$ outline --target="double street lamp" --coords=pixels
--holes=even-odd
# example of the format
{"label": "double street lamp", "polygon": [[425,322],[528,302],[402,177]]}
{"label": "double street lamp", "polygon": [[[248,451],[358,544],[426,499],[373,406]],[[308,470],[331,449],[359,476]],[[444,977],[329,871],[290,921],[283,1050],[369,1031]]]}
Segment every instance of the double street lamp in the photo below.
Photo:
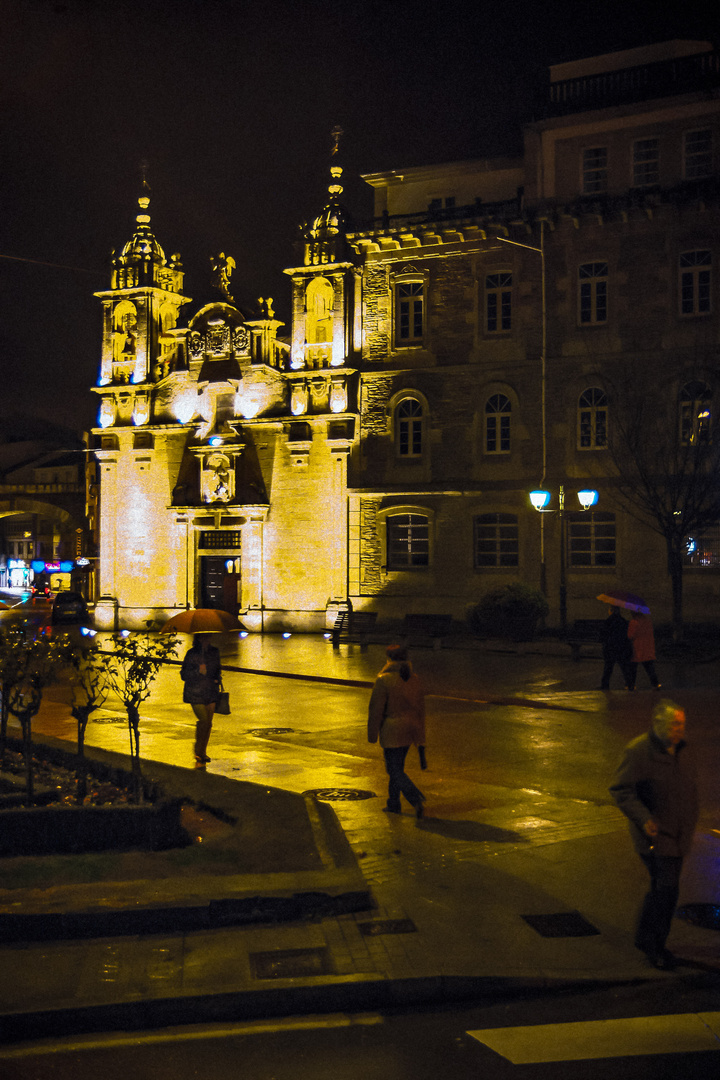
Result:
{"label": "double street lamp", "polygon": [[[558,513],[560,524],[560,553],[559,586],[560,616],[561,628],[564,634],[567,628],[567,585],[566,578],[567,556],[567,528],[565,510],[565,493],[564,486],[560,484],[559,489],[557,509],[548,506],[552,497],[549,491],[542,489],[533,490],[529,494],[530,501],[535,510],[541,513]],[[598,499],[598,492],[593,489],[581,489],[576,494],[582,511],[586,511],[596,504]],[[544,543],[541,552],[541,590],[546,594],[546,573]]]}

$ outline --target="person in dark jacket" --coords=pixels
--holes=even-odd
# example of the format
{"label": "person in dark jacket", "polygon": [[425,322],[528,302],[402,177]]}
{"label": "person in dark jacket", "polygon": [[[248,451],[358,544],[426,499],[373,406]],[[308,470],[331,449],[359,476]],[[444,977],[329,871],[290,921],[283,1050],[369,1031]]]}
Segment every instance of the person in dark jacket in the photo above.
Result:
{"label": "person in dark jacket", "polygon": [[614,667],[616,663],[620,666],[624,678],[626,689],[630,688],[633,671],[631,667],[632,646],[628,638],[628,624],[619,611],[617,607],[609,606],[608,611],[609,615],[603,624],[601,636],[604,664],[600,689],[607,691],[610,687],[610,682]]}
{"label": "person in dark jacket", "polygon": [[424,696],[420,682],[407,657],[407,650],[402,646],[390,646],[386,652],[388,660],[376,679],[369,703],[368,724],[368,742],[373,743],[379,740],[383,751],[389,782],[386,811],[401,814],[401,792],[412,805],[418,818],[422,817],[425,797],[404,771],[406,756],[411,743],[423,748],[421,764],[424,757],[425,735],[425,709]]}
{"label": "person in dark jacket", "polygon": [[219,698],[221,685],[221,666],[219,650],[209,642],[209,634],[194,634],[193,644],[183,659],[180,674],[184,684],[183,701],[190,704],[197,719],[194,750],[197,767],[204,767],[210,760],[206,753],[216,704]]}
{"label": "person in dark jacket", "polygon": [[685,741],[685,712],[670,700],[662,700],[653,710],[651,731],[629,742],[609,790],[617,805],[629,820],[634,847],[650,873],[650,888],[642,903],[634,943],[655,967],[668,970],[675,966],[675,957],[665,948],[679,894],[679,883],[683,859],[690,849],[698,815],[696,768],[692,751]]}

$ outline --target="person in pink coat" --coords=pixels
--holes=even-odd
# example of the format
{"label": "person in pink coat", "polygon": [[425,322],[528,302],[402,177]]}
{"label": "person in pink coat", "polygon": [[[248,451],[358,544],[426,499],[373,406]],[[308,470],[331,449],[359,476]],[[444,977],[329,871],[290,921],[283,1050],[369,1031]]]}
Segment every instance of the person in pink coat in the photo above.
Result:
{"label": "person in pink coat", "polygon": [[368,717],[368,742],[373,743],[379,741],[382,748],[389,780],[388,797],[385,809],[392,813],[401,813],[401,792],[413,807],[418,818],[422,817],[425,797],[404,771],[405,758],[411,744],[425,747],[425,709],[424,696],[420,682],[407,658],[407,650],[401,646],[390,646],[386,652],[388,660],[376,679],[370,699]]}
{"label": "person in pink coat", "polygon": [[632,655],[630,667],[631,675],[628,686],[628,690],[634,690],[637,675],[638,663],[642,664],[648,676],[653,689],[660,689],[661,685],[656,674],[655,663],[656,658],[653,625],[650,616],[640,612],[634,612],[628,626],[628,638],[632,645]]}

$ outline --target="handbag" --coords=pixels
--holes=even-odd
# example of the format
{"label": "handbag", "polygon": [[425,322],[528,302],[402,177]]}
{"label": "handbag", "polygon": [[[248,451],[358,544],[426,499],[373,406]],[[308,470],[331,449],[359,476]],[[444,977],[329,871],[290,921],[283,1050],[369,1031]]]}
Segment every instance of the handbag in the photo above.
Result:
{"label": "handbag", "polygon": [[231,711],[229,700],[229,692],[222,689],[222,684],[216,704],[215,713],[223,715],[229,715]]}

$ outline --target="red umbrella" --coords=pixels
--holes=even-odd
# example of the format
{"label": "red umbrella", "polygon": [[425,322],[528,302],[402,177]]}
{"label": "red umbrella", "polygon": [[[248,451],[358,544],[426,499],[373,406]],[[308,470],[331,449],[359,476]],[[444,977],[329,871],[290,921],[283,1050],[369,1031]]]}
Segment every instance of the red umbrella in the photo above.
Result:
{"label": "red umbrella", "polygon": [[173,616],[162,626],[161,633],[178,631],[176,632],[191,633],[220,632],[244,629],[237,617],[223,610],[217,609],[188,609]]}
{"label": "red umbrella", "polygon": [[640,597],[632,593],[620,591],[610,591],[598,595],[597,599],[609,605],[616,606],[628,610],[649,614],[650,610],[645,601]]}

